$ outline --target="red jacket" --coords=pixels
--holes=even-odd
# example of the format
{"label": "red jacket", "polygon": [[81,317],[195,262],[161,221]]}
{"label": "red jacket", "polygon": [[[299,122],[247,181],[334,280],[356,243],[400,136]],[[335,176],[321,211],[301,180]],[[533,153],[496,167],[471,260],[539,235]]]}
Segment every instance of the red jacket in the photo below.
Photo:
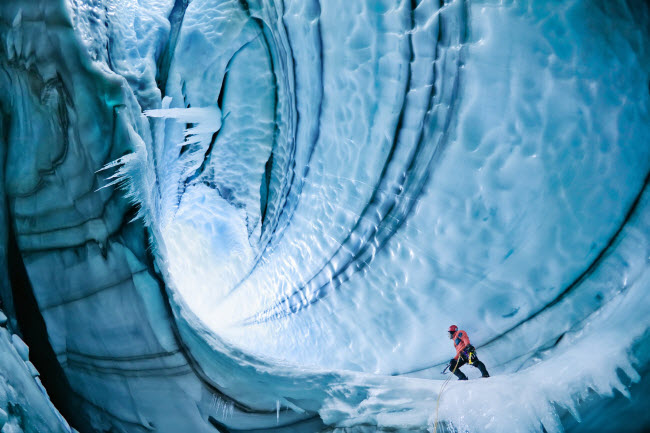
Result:
{"label": "red jacket", "polygon": [[470,345],[470,341],[469,338],[464,330],[458,330],[452,337],[454,345],[456,349],[456,356],[453,358],[456,360],[458,359],[459,355],[466,347]]}

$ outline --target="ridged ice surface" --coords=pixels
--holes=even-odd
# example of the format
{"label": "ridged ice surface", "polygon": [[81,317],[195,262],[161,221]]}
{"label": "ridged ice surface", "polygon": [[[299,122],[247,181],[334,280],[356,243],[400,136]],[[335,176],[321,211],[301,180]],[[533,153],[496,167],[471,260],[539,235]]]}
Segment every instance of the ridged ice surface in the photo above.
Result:
{"label": "ridged ice surface", "polygon": [[[642,431],[648,423],[629,416],[649,402],[638,389],[647,385],[648,351],[650,261],[650,11],[645,3],[629,1],[354,1],[92,0],[42,1],[33,6],[14,0],[1,5],[0,91],[7,96],[0,104],[4,214],[0,266],[13,251],[21,256],[51,344],[84,422],[95,430],[142,431],[373,431],[377,429],[500,432],[560,431],[584,417],[583,429],[603,425],[594,414],[616,412],[622,394],[631,396],[629,411],[604,428]],[[492,378],[448,385],[436,412],[444,365],[455,354],[445,331],[452,322],[468,332]],[[3,305],[12,308],[10,282],[2,282]],[[476,369],[463,367],[470,379],[479,378]]]}
{"label": "ridged ice surface", "polygon": [[[297,163],[291,188],[301,189],[299,197],[289,197],[277,228],[268,220],[269,242],[259,247],[243,235],[252,214],[235,213],[244,206],[226,190],[214,188],[232,207],[205,192],[205,202],[188,193],[182,195],[178,221],[197,220],[204,224],[206,212],[219,215],[226,222],[183,234],[161,229],[174,286],[194,313],[209,327],[247,351],[305,365],[386,373],[403,372],[447,360],[448,344],[439,332],[448,323],[462,322],[477,342],[485,341],[528,319],[557,298],[589,266],[611,240],[643,186],[649,164],[647,96],[643,69],[625,37],[641,37],[615,33],[622,25],[612,20],[607,31],[617,35],[608,43],[570,22],[608,23],[603,13],[579,4],[525,13],[522,6],[502,9],[477,5],[469,12],[477,24],[467,30],[466,11],[460,2],[447,6],[446,21],[431,19],[437,9],[411,11],[408,3],[396,7],[359,4],[341,18],[342,5],[321,5],[319,41],[322,74],[308,77],[309,82],[320,79],[323,93],[305,91],[305,99],[319,107],[318,135],[311,140],[296,140],[295,146],[310,148],[304,171]],[[264,161],[251,162],[250,182],[266,181],[260,171]],[[209,173],[223,183],[233,175],[228,168]],[[520,348],[527,351],[546,341],[541,340]],[[257,92],[250,92],[249,99],[264,98]],[[305,115],[296,102],[299,120]],[[230,147],[248,146],[244,140]],[[223,258],[223,245],[231,255]]]}

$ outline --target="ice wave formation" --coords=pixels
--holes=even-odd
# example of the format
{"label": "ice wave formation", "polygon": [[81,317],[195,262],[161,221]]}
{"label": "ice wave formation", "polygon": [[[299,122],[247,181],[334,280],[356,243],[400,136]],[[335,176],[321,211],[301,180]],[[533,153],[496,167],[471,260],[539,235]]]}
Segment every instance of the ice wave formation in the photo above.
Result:
{"label": "ice wave formation", "polygon": [[[649,428],[650,296],[650,7],[635,0],[496,1],[492,0],[3,0],[0,4],[0,290],[0,424],[3,432],[359,432],[382,431],[529,432],[643,431]],[[468,382],[450,382],[442,395],[443,367],[455,353],[445,331],[451,323],[466,329],[493,377],[482,379],[470,368]]]}

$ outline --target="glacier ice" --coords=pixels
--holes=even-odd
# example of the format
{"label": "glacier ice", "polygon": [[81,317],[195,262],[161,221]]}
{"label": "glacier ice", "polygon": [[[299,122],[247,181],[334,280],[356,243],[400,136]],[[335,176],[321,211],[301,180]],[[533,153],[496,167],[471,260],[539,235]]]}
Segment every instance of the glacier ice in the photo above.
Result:
{"label": "glacier ice", "polygon": [[[23,330],[29,347],[52,350],[49,390],[64,416],[80,431],[160,432],[269,431],[464,431],[503,432],[617,430],[644,431],[650,422],[639,415],[649,402],[647,395],[650,259],[650,8],[635,1],[341,0],[138,0],[4,0],[0,6],[0,171],[2,175],[0,223],[0,296],[10,329]],[[454,352],[444,332],[452,322],[466,329],[493,378],[449,383],[436,412],[444,365]],[[26,431],[66,431],[67,425],[43,395],[28,395]],[[36,316],[47,326],[39,340],[24,329]],[[2,368],[32,377],[36,367],[23,361]],[[33,296],[35,313],[25,311],[25,292]],[[27,347],[11,345],[19,360]],[[19,385],[33,391],[30,378]]]}
{"label": "glacier ice", "polygon": [[47,393],[40,380],[40,374],[29,360],[29,348],[17,334],[13,334],[7,327],[7,317],[0,311],[0,346],[1,350],[0,361],[0,426],[2,433],[17,433],[37,431],[44,431],[62,433],[72,433],[73,431],[56,409],[51,402]]}

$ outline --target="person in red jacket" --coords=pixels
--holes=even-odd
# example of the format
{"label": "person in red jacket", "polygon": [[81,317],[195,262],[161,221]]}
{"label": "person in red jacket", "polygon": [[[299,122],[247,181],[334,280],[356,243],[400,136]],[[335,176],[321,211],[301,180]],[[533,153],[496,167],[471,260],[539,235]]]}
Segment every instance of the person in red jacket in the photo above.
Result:
{"label": "person in red jacket", "polygon": [[481,371],[482,377],[489,377],[488,371],[483,363],[477,358],[475,349],[471,344],[466,332],[458,329],[456,325],[449,326],[449,338],[453,340],[454,345],[456,349],[456,356],[450,360],[449,366],[448,368],[457,376],[459,380],[468,380],[467,376],[459,368],[467,363],[477,368]]}

